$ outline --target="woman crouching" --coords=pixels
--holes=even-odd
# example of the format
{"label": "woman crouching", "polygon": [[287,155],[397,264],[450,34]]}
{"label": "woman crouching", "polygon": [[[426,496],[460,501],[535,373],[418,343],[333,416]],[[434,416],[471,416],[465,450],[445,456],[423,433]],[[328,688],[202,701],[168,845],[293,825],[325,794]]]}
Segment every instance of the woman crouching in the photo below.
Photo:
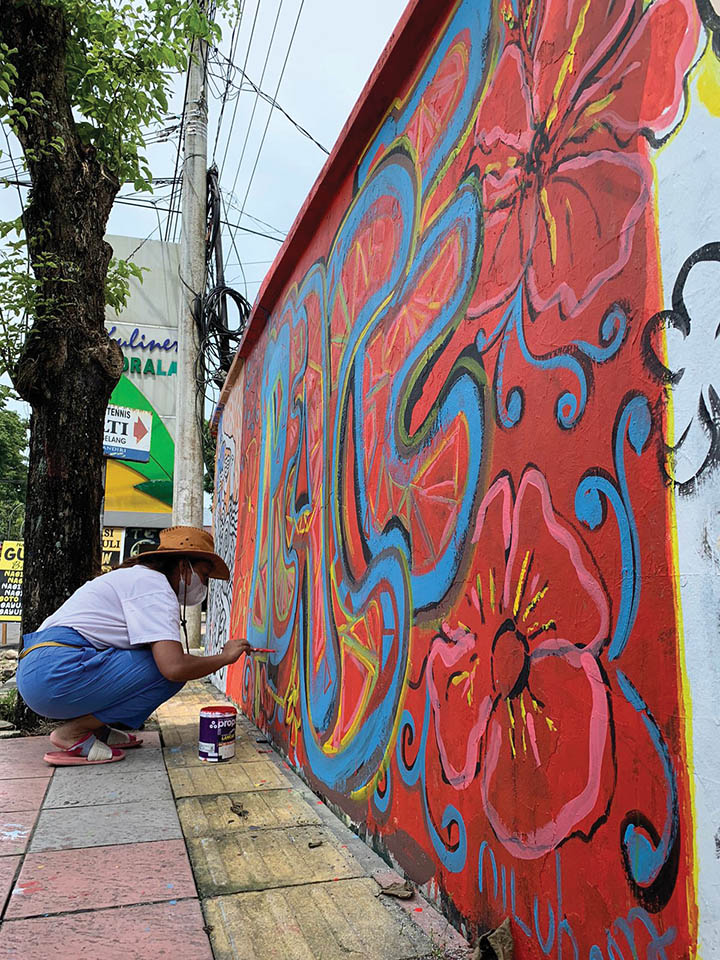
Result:
{"label": "woman crouching", "polygon": [[180,630],[185,628],[185,608],[203,602],[210,578],[229,580],[229,570],[215,551],[212,536],[199,528],[178,526],[161,531],[159,547],[127,560],[119,567],[84,584],[33,633],[25,635],[16,678],[19,693],[30,708],[41,716],[66,721],[50,733],[50,741],[56,749],[45,754],[45,761],[53,765],[88,765],[122,760],[126,749],[140,746],[143,741],[128,731],[141,727],[153,711],[179,691],[187,681],[202,678],[234,662],[251,649],[246,640],[229,639],[220,653],[205,657],[191,655],[183,650]]}

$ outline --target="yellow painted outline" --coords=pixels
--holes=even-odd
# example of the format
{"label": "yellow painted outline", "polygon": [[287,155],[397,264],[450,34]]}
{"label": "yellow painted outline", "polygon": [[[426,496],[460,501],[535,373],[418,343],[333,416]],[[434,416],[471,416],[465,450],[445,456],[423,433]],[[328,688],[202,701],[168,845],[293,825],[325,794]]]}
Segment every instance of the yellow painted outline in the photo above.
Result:
{"label": "yellow painted outline", "polygon": [[[688,788],[691,821],[687,839],[692,859],[691,869],[688,873],[686,883],[689,945],[691,950],[694,942],[696,960],[702,960],[698,945],[699,927],[699,862],[696,832],[697,806],[693,756],[694,752],[692,715],[693,711],[692,696],[689,683],[680,580],[680,568],[676,505],[672,483],[666,486],[667,513],[672,567],[671,575],[676,626],[678,683],[682,713],[680,728],[683,732],[685,752],[684,763]],[[658,172],[655,160],[651,156],[654,186],[652,193],[653,215],[653,237],[656,245],[660,302],[663,303],[664,289],[660,251],[660,230]],[[674,416],[674,401],[672,388],[668,386],[665,390],[666,436],[671,439],[675,437]],[[668,366],[668,347],[666,331],[662,329],[661,346],[663,363]]]}

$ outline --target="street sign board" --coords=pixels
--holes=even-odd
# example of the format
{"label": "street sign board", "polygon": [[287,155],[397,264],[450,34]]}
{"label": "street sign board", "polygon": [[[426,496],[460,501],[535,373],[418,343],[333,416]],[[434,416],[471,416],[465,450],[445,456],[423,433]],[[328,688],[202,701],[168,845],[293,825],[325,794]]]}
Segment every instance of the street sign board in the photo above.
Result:
{"label": "street sign board", "polygon": [[21,621],[22,586],[23,574],[23,541],[16,541],[6,540],[0,542],[0,621]]}
{"label": "street sign board", "polygon": [[121,563],[125,532],[124,528],[104,526],[102,534],[102,573],[108,572]]}
{"label": "street sign board", "polygon": [[105,456],[137,462],[147,462],[150,458],[150,449],[152,418],[151,412],[111,405],[106,409],[103,452]]}

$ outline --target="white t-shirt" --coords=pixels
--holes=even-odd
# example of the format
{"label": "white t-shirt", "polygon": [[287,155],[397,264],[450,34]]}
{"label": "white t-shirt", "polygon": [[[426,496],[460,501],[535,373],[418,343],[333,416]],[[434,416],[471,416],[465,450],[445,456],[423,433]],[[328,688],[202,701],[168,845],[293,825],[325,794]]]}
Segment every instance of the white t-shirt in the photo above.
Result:
{"label": "white t-shirt", "polygon": [[98,649],[112,647],[124,649],[163,640],[175,640],[180,642],[180,615],[178,599],[165,575],[139,564],[128,568],[117,569],[85,583],[54,613],[43,622],[40,629],[56,626],[72,627]]}

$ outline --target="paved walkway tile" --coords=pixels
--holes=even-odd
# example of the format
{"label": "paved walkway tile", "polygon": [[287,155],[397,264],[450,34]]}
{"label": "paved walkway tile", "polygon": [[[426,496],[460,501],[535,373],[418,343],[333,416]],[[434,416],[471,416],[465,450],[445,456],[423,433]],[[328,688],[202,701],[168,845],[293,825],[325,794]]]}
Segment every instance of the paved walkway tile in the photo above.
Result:
{"label": "paved walkway tile", "polygon": [[[26,854],[22,869],[5,914],[6,919],[61,913],[81,909],[91,909],[194,897],[196,892],[183,841],[171,840],[75,850],[65,850]],[[0,869],[5,862],[12,858],[0,858]]]}
{"label": "paved walkway tile", "polygon": [[39,809],[41,805],[47,789],[50,773],[47,778],[36,777],[20,779],[0,780],[0,811],[4,814],[15,811]]}
{"label": "paved walkway tile", "polygon": [[248,765],[232,763],[206,764],[201,767],[172,768],[168,771],[175,796],[182,797],[276,789],[290,786],[274,763],[263,758]]}
{"label": "paved walkway tile", "polygon": [[78,960],[179,960],[213,960],[208,938],[203,929],[204,922],[199,904],[195,899],[177,902],[125,907],[51,917],[11,921],[4,924],[0,933],[0,957],[4,960]]}
{"label": "paved walkway tile", "polygon": [[337,845],[332,835],[321,827],[312,826],[270,830],[250,831],[188,840],[188,848],[200,896],[208,897],[237,892],[363,876],[365,871],[349,852]]}
{"label": "paved walkway tile", "polygon": [[[165,761],[168,769],[180,767],[208,767],[208,761],[199,759],[197,742],[188,743],[186,739],[181,745],[171,745],[164,750]],[[264,757],[269,755],[270,748],[266,745],[256,744],[243,738],[238,738],[236,742],[236,754],[234,759],[222,763],[223,767],[240,762],[262,761]]]}
{"label": "paved walkway tile", "polygon": [[148,747],[153,747],[162,748],[159,730],[141,730],[136,732],[136,736],[144,742],[142,748],[132,748],[125,753],[130,756],[138,756],[147,750]]}
{"label": "paved walkway tile", "polygon": [[178,812],[185,837],[195,838],[218,834],[226,835],[236,832],[271,827],[282,827],[321,824],[320,818],[304,799],[301,793],[294,789],[281,789],[178,799]]}
{"label": "paved walkway tile", "polygon": [[90,769],[86,767],[71,767],[58,769],[51,783],[43,809],[62,807],[128,803],[138,801],[153,802],[172,799],[165,771],[141,769],[134,773],[127,759],[111,765],[103,764]]}
{"label": "paved walkway tile", "polygon": [[[162,771],[164,767],[163,753],[160,745],[150,745],[125,751],[125,758],[112,768],[118,771],[121,766],[123,771],[136,773],[142,771]],[[65,768],[64,772],[70,772],[77,774],[79,768]]]}
{"label": "paved walkway tile", "polygon": [[173,723],[169,721],[162,721],[163,740],[165,747],[172,747],[194,743],[197,747],[198,731],[198,723]]}
{"label": "paved walkway tile", "polygon": [[[54,809],[44,809],[41,814],[30,847],[31,852],[114,845],[174,839],[180,839],[182,835],[174,800],[154,800],[150,811],[147,801]],[[2,835],[0,826],[0,853],[2,849]]]}
{"label": "paved walkway tile", "polygon": [[0,857],[21,854],[25,852],[33,827],[38,816],[38,810],[4,812],[0,813]]}
{"label": "paved walkway tile", "polygon": [[0,858],[0,903],[4,903],[11,889],[17,869],[21,861],[21,856],[8,856]]}
{"label": "paved walkway tile", "polygon": [[0,780],[31,778],[42,778],[46,780],[51,776],[52,771],[42,758],[49,748],[49,742],[47,737],[28,737],[2,741],[2,751],[0,755]]}
{"label": "paved walkway tile", "polygon": [[204,903],[215,960],[403,960],[431,955],[432,943],[415,926],[377,898],[377,884],[371,879],[363,878],[227,896],[209,900]]}

